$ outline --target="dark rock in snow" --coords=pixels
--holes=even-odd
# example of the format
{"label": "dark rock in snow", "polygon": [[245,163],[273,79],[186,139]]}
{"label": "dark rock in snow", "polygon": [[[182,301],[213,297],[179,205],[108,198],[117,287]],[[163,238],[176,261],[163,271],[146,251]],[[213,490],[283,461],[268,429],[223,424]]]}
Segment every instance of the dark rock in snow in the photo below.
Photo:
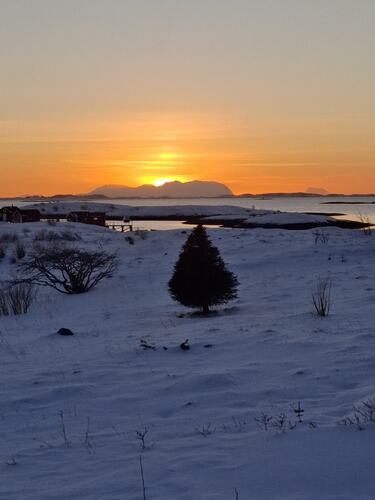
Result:
{"label": "dark rock in snow", "polygon": [[188,339],[187,339],[182,343],[180,344],[180,348],[183,350],[189,350],[190,348]]}
{"label": "dark rock in snow", "polygon": [[60,328],[57,333],[58,334],[64,336],[73,336],[74,334],[70,329],[64,328]]}

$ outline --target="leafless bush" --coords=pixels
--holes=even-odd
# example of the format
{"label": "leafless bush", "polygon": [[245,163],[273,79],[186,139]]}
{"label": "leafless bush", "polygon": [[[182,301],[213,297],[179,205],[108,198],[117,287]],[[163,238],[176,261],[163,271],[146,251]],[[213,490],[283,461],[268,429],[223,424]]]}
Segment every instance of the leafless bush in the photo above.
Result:
{"label": "leafless bush", "polygon": [[67,230],[65,230],[60,232],[60,239],[64,241],[72,241],[70,242],[76,241],[80,241],[82,240],[81,236],[77,233]]}
{"label": "leafless bush", "polygon": [[329,315],[331,307],[331,297],[332,281],[330,277],[324,278],[318,278],[315,288],[312,293],[312,297],[313,305],[317,314],[322,317],[325,317]]}
{"label": "leafless bush", "polygon": [[54,231],[50,230],[42,229],[36,233],[34,237],[34,242],[43,241],[51,242],[60,241],[64,241],[73,242],[81,240],[81,236],[77,233],[73,233],[72,231],[66,230],[59,232]]}
{"label": "leafless bush", "polygon": [[234,428],[235,429],[239,432],[242,432],[245,428],[247,425],[247,421],[243,420],[233,416],[232,419],[233,424]]}
{"label": "leafless bush", "polygon": [[359,213],[359,218],[360,222],[364,225],[363,230],[363,234],[367,236],[371,236],[372,232],[372,223],[369,216],[361,213]]}
{"label": "leafless bush", "polygon": [[23,245],[18,241],[17,240],[15,247],[15,259],[18,260],[22,260],[26,255],[26,251],[24,245]]}
{"label": "leafless bush", "polygon": [[339,422],[340,425],[350,426],[354,425],[358,427],[358,429],[362,430],[364,425],[368,423],[375,423],[375,398],[369,398],[363,401],[358,405],[353,406],[353,410],[352,414],[346,417]]}
{"label": "leafless bush", "polygon": [[[287,430],[287,426],[288,422],[287,417],[285,413],[281,413],[273,417],[272,423],[272,427],[278,432],[284,434]],[[291,426],[291,422],[289,422],[290,427]]]}
{"label": "leafless bush", "polygon": [[200,427],[196,427],[196,432],[202,436],[207,437],[215,433],[217,428],[211,425],[213,424],[209,423],[205,425],[203,425]]}
{"label": "leafless bush", "polygon": [[107,253],[99,248],[95,251],[86,250],[76,247],[70,247],[53,245],[44,247],[40,246],[20,265],[20,269],[23,274],[22,282],[28,282],[40,286],[45,286],[50,287],[62,293],[69,294],[78,294],[87,292],[96,286],[101,280],[112,276],[117,266],[117,258],[115,254]]}
{"label": "leafless bush", "polygon": [[269,415],[262,413],[254,418],[254,419],[257,424],[258,428],[265,431],[273,430],[279,433],[283,434],[290,430],[294,429],[297,425],[297,421],[294,421],[288,418],[286,413],[282,413],[284,412],[274,415]]}
{"label": "leafless bush", "polygon": [[255,422],[256,422],[258,427],[263,430],[267,431],[268,430],[273,418],[273,416],[271,416],[262,412],[261,414],[255,417],[254,418]]}
{"label": "leafless bush", "polygon": [[358,413],[363,419],[366,423],[367,422],[375,423],[375,399],[373,398],[369,398],[361,403],[359,406],[354,406],[354,411]]}
{"label": "leafless bush", "polygon": [[53,231],[51,231],[44,229],[42,229],[35,233],[34,238],[34,242],[39,241],[51,241],[56,239],[57,233]]}
{"label": "leafless bush", "polygon": [[321,243],[323,244],[327,244],[329,241],[329,234],[325,231],[323,229],[319,229],[313,232],[314,240],[315,244]]}
{"label": "leafless bush", "polygon": [[28,283],[21,283],[12,285],[4,290],[0,291],[0,316],[5,315],[18,315],[27,313],[35,297],[35,293],[34,289],[32,285]]}
{"label": "leafless bush", "polygon": [[139,441],[141,449],[146,449],[147,446],[146,442],[146,438],[149,433],[149,428],[145,426],[143,429],[137,430],[135,432],[135,438]]}
{"label": "leafless bush", "polygon": [[[261,430],[268,431],[275,431],[282,434],[294,429],[299,425],[304,425],[304,415],[305,411],[302,407],[301,402],[296,403],[298,404],[291,405],[287,411],[272,415],[267,414],[263,412],[256,416],[254,419],[257,425]],[[317,427],[316,422],[311,421],[307,423],[308,427],[312,429]]]}
{"label": "leafless bush", "polygon": [[5,233],[0,236],[0,243],[16,243],[18,240],[19,239],[17,234],[13,233]]}

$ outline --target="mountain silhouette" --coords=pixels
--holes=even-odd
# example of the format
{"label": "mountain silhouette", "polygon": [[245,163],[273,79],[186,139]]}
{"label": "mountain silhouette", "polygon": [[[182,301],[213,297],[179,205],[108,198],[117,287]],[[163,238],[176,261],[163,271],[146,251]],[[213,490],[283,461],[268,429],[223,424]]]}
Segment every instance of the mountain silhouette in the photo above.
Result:
{"label": "mountain silhouette", "polygon": [[87,194],[91,195],[103,195],[112,198],[134,197],[141,198],[164,198],[162,197],[175,198],[204,197],[214,197],[233,196],[232,191],[222,183],[206,181],[198,181],[183,182],[177,181],[168,182],[158,187],[150,184],[147,184],[136,187],[130,187],[122,185],[106,185],[99,187]]}
{"label": "mountain silhouette", "polygon": [[308,187],[305,192],[309,194],[313,194],[320,195],[325,196],[323,195],[328,195],[329,193],[327,190],[321,187]]}

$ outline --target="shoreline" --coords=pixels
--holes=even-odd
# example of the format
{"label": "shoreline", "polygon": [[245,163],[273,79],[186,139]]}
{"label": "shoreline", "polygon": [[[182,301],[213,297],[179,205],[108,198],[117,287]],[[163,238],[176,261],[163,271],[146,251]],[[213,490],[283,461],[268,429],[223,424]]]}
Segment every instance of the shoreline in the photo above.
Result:
{"label": "shoreline", "polygon": [[251,229],[255,229],[259,228],[266,229],[304,230],[307,230],[322,227],[336,227],[344,229],[363,229],[370,226],[368,224],[357,221],[346,220],[346,219],[341,220],[337,219],[330,222],[312,222],[290,223],[282,223],[278,224],[268,223],[257,223],[245,222],[240,219],[228,221],[219,218],[217,219],[204,220],[204,218],[196,218],[187,220],[184,224],[201,224],[207,226],[213,225],[223,227],[221,228]]}
{"label": "shoreline", "polygon": [[[231,228],[254,229],[258,228],[269,229],[306,230],[322,227],[336,227],[344,229],[364,229],[370,225],[363,222],[344,219],[333,219],[332,214],[320,213],[310,213],[309,215],[329,216],[330,219],[323,221],[299,222],[283,223],[274,223],[250,222],[246,219],[240,218],[226,219],[220,216],[215,218],[212,217],[208,218],[204,216],[185,216],[181,215],[155,216],[131,216],[131,222],[147,221],[149,222],[156,221],[162,222],[175,221],[179,221],[186,225],[196,225],[201,224],[207,226],[218,226],[222,228]],[[68,214],[47,214],[42,218],[48,220],[65,219]],[[108,215],[106,221],[122,221],[124,217],[116,215]],[[333,215],[340,216],[345,214],[335,214]]]}

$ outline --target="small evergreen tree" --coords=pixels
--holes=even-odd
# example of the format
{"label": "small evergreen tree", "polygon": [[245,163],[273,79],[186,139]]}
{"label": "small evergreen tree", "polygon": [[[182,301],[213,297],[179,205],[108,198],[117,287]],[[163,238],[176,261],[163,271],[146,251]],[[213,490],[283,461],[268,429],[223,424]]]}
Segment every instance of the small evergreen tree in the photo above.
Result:
{"label": "small evergreen tree", "polygon": [[207,235],[206,231],[202,225],[198,225],[192,231],[184,245],[174,268],[174,273],[168,284],[169,291],[173,299],[188,307],[196,308],[200,308],[204,314],[208,314],[210,306],[222,304],[227,302],[237,297],[237,288],[238,282],[236,276],[226,268],[225,264],[221,257],[218,249],[212,244]]}

